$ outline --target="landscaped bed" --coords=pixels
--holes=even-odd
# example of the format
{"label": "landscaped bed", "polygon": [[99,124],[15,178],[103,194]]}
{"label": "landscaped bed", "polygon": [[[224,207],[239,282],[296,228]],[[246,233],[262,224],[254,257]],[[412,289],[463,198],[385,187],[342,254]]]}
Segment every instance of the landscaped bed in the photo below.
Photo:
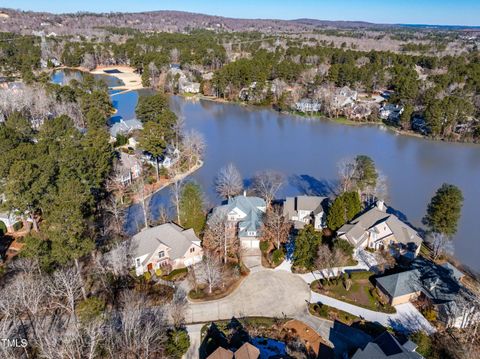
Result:
{"label": "landscaped bed", "polygon": [[310,303],[309,306],[309,313],[315,316],[333,321],[337,320],[347,325],[350,325],[361,319],[356,316],[341,310],[329,306],[324,304],[314,303]]}
{"label": "landscaped bed", "polygon": [[311,285],[311,289],[316,292],[355,305],[371,310],[387,313],[394,313],[396,312],[395,308],[387,303],[379,294],[377,290],[370,281],[370,279],[374,273],[369,272],[352,272],[349,276],[345,274],[345,275],[328,280],[324,279],[314,281]]}

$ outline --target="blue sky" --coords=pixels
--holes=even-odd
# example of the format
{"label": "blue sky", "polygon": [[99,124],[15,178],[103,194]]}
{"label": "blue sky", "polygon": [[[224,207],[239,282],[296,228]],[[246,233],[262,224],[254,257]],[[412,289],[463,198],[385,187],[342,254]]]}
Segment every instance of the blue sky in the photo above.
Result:
{"label": "blue sky", "polygon": [[24,10],[45,11],[60,13],[65,12],[87,11],[98,12],[124,11],[133,12],[170,9],[241,18],[275,18],[282,19],[311,18],[329,20],[359,20],[380,23],[440,24],[480,25],[480,0],[348,0],[218,0],[49,0],[1,0],[0,6]]}

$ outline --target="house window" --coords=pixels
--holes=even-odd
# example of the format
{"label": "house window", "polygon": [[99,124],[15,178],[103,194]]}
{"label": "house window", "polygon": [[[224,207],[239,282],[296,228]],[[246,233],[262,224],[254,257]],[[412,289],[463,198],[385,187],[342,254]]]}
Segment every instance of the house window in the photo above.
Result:
{"label": "house window", "polygon": [[257,233],[253,231],[249,231],[247,232],[248,236],[255,236],[256,234]]}
{"label": "house window", "polygon": [[164,251],[160,251],[159,254],[159,258],[161,258],[165,257],[165,252]]}
{"label": "house window", "polygon": [[193,247],[191,248],[190,249],[190,253],[193,253],[195,250],[195,248]]}
{"label": "house window", "polygon": [[135,263],[136,263],[136,267],[140,267],[141,263],[140,258],[136,258]]}

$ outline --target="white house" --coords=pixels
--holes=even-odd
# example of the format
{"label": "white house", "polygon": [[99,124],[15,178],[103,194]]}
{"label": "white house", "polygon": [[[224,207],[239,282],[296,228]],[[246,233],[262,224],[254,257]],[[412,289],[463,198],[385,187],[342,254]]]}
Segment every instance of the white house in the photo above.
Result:
{"label": "white house", "polygon": [[418,255],[421,245],[423,241],[415,229],[400,220],[393,214],[387,213],[387,208],[382,201],[378,201],[376,205],[373,206],[368,210],[348,223],[342,226],[337,232],[339,238],[349,241],[356,249],[361,248],[368,248],[376,250],[389,249],[397,251],[393,254],[399,254],[414,257]]}
{"label": "white house", "polygon": [[321,230],[325,225],[325,217],[324,204],[329,200],[325,197],[315,196],[298,196],[294,197],[287,197],[283,205],[283,210],[284,216],[294,223],[294,229],[302,229],[307,224],[313,225],[316,230]]}
{"label": "white house", "polygon": [[118,164],[116,168],[117,175],[116,180],[124,185],[128,185],[130,184],[141,175],[142,171],[142,165],[140,160],[136,156],[125,153],[121,151],[119,153]]}
{"label": "white house", "polygon": [[398,122],[400,119],[400,117],[404,110],[404,107],[399,105],[390,104],[386,104],[382,106],[381,106],[379,110],[379,117],[384,120],[388,120],[394,122]]}
{"label": "white house", "polygon": [[112,139],[115,140],[117,136],[117,135],[121,134],[123,135],[127,135],[137,130],[141,130],[143,129],[143,125],[140,120],[135,119],[131,119],[127,120],[121,119],[120,121],[115,123],[110,127],[109,132]]}
{"label": "white house", "polygon": [[231,228],[235,228],[236,235],[237,235],[243,248],[258,248],[260,243],[259,238],[261,234],[262,219],[266,209],[266,204],[264,200],[258,197],[248,196],[244,193],[244,194],[229,199],[227,204],[214,208],[210,217],[219,216],[226,218],[228,223]]}
{"label": "white house", "polygon": [[321,105],[319,101],[311,99],[305,98],[295,103],[295,109],[300,112],[307,113],[319,112],[321,109]]}
{"label": "white house", "polygon": [[148,271],[152,271],[160,269],[164,272],[169,272],[172,270],[191,266],[201,261],[203,257],[203,250],[200,244],[200,240],[195,234],[193,229],[185,229],[173,223],[168,223],[158,226],[146,229],[132,237],[129,250],[137,276],[141,275]]}
{"label": "white house", "polygon": [[179,90],[181,93],[185,93],[196,94],[200,92],[200,83],[196,82],[189,81],[185,78],[180,78],[179,83]]}
{"label": "white house", "polygon": [[349,87],[345,86],[344,87],[337,89],[334,98],[334,103],[337,108],[342,108],[353,105],[357,100],[358,96],[358,92],[350,89]]}

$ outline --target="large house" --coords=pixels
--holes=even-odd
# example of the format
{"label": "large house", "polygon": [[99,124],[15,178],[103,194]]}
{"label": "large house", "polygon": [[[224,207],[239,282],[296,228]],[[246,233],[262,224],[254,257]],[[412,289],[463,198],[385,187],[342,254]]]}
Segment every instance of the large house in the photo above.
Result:
{"label": "large house", "polygon": [[283,213],[286,218],[293,222],[295,229],[302,229],[307,224],[313,225],[316,230],[321,230],[325,225],[325,213],[324,206],[328,200],[326,197],[314,196],[298,196],[294,197],[287,197],[283,205]]}
{"label": "large house", "polygon": [[376,279],[376,285],[380,292],[384,294],[392,305],[402,304],[420,298],[425,299],[435,307],[439,314],[439,318],[445,325],[460,328],[464,328],[472,323],[480,320],[477,304],[479,300],[474,293],[461,284],[461,280],[464,274],[452,265],[448,263],[440,265],[423,258],[418,258],[411,263],[410,269],[406,271],[385,276]]}
{"label": "large house", "polygon": [[128,120],[120,119],[120,121],[115,123],[110,127],[109,131],[111,138],[111,139],[115,140],[119,134],[124,135],[128,135],[135,131],[142,130],[143,128],[143,124],[137,119],[130,119]]}
{"label": "large house", "polygon": [[266,210],[266,203],[262,198],[251,196],[246,196],[245,192],[244,194],[228,199],[227,203],[214,209],[211,216],[220,216],[226,219],[230,227],[235,228],[238,237],[243,248],[258,248],[260,243],[259,239],[262,225],[262,218]]}
{"label": "large house", "polygon": [[130,255],[133,260],[136,273],[139,276],[145,273],[158,269],[168,272],[172,270],[191,266],[201,261],[203,257],[203,251],[200,245],[200,240],[195,234],[193,229],[185,229],[173,223],[168,223],[158,226],[146,229],[132,237],[129,250]]}
{"label": "large house", "polygon": [[295,109],[300,112],[305,113],[309,113],[318,112],[321,110],[321,106],[320,101],[307,98],[304,98],[295,103]]}
{"label": "large house", "polygon": [[352,357],[352,359],[389,359],[387,358],[396,359],[421,359],[424,357],[415,351],[418,346],[410,340],[406,340],[405,342],[401,343],[397,338],[387,331],[386,331],[370,342],[363,348],[358,349]]}
{"label": "large house", "polygon": [[116,176],[115,180],[125,186],[129,185],[142,174],[142,163],[135,155],[131,155],[120,151],[119,153],[118,164],[116,167]]}
{"label": "large house", "polygon": [[208,359],[234,359],[232,358],[239,359],[255,359],[259,358],[260,354],[260,350],[251,344],[246,341],[243,345],[234,352],[230,350],[224,348],[220,346],[206,358]]}
{"label": "large house", "polygon": [[393,214],[387,212],[387,208],[382,201],[378,201],[377,204],[359,216],[355,218],[349,223],[344,225],[337,231],[339,238],[344,239],[351,243],[356,249],[367,248],[375,250],[389,249],[394,251],[394,255],[402,255],[413,258],[418,255],[423,240],[419,235],[416,230],[399,219]]}

